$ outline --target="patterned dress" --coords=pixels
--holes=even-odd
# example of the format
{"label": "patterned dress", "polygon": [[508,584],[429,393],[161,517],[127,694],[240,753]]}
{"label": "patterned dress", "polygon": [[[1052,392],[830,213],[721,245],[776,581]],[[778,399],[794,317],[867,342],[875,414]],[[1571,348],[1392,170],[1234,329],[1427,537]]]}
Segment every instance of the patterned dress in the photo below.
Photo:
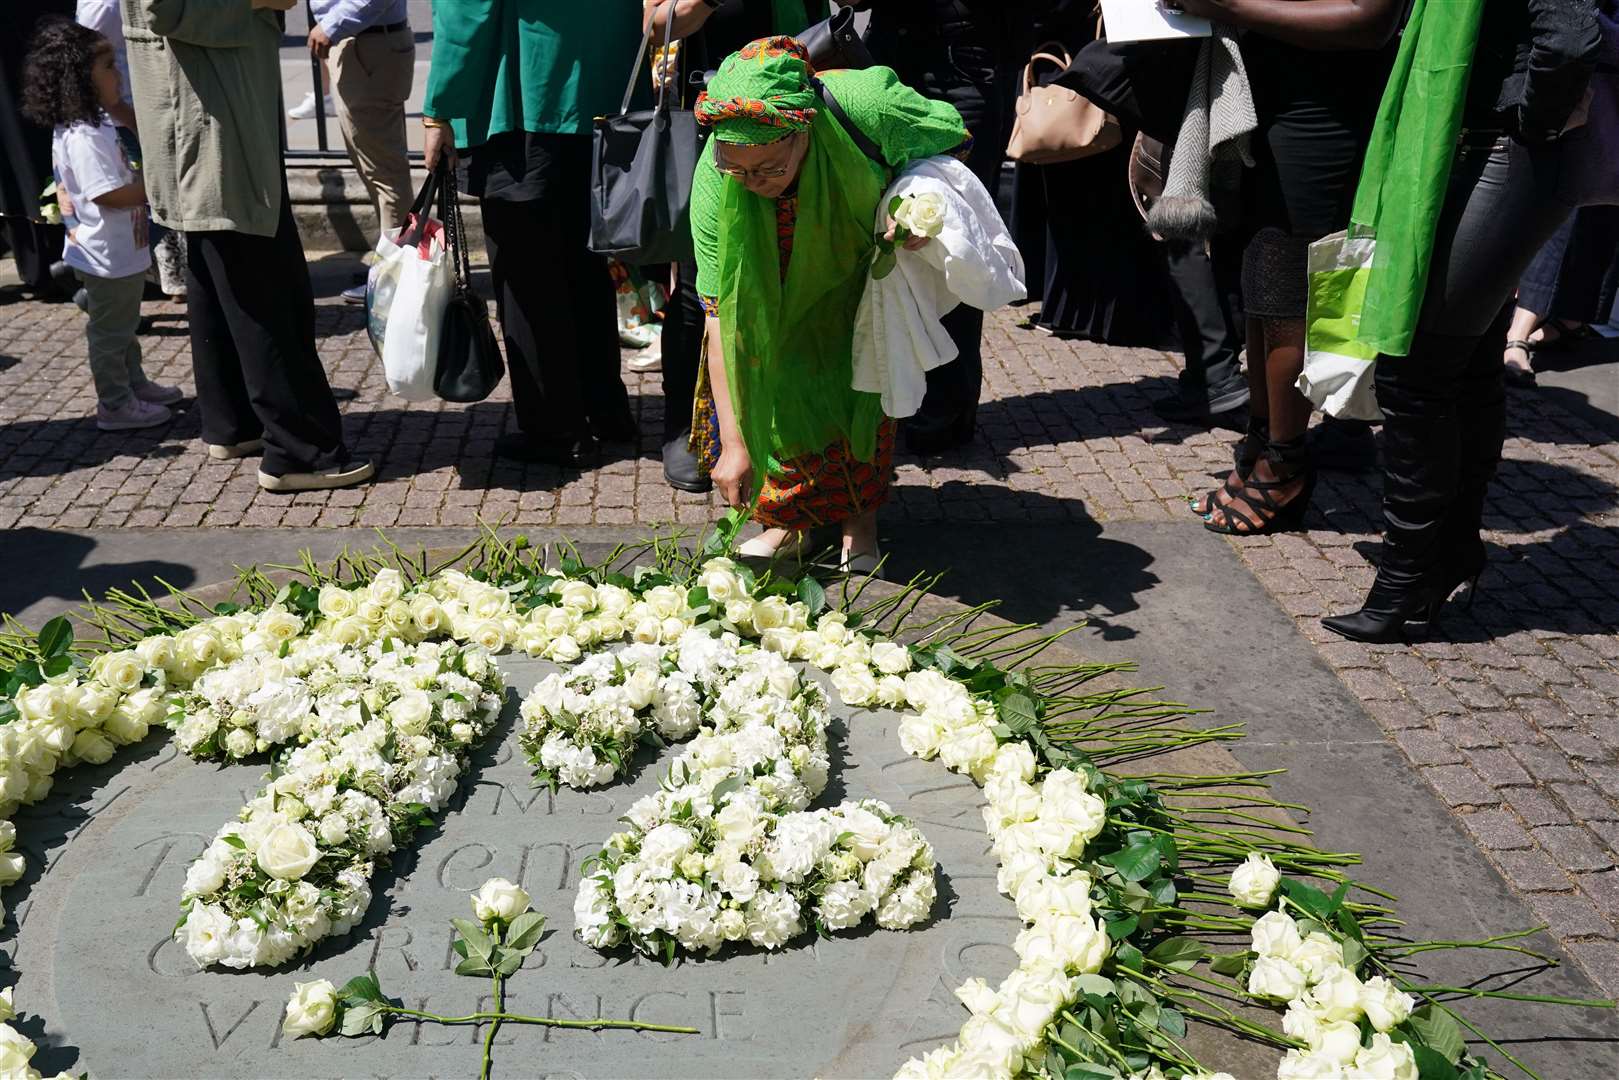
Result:
{"label": "patterned dress", "polygon": [[[804,454],[780,462],[781,468],[767,475],[753,517],[764,527],[802,531],[824,525],[833,525],[876,509],[888,500],[893,476],[893,459],[897,421],[885,418],[878,430],[876,451],[871,462],[861,461],[843,440],[820,453]],[[694,408],[691,448],[708,470],[712,468],[720,452],[719,426],[712,391],[708,383],[706,354]],[[776,201],[780,272],[784,279],[791,256],[798,203],[796,196],[787,194]],[[706,296],[701,298],[705,313],[718,318],[718,298]]]}

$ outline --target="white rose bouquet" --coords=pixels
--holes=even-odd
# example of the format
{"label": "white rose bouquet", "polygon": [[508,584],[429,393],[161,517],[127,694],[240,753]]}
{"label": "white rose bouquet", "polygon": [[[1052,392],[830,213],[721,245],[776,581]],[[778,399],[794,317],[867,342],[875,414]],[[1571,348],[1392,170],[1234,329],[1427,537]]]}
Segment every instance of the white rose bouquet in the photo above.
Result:
{"label": "white rose bouquet", "polygon": [[352,654],[369,674],[366,688],[349,698],[341,689],[331,695],[340,705],[308,717],[299,734],[304,744],[285,751],[269,784],[243,810],[238,821],[225,825],[188,872],[182,899],[183,917],[175,933],[201,968],[214,964],[235,968],[280,965],[327,936],[347,933],[372,900],[369,880],[377,863],[403,844],[453,796],[472,745],[491,728],[501,705],[501,677],[482,647],[423,643],[411,647],[387,638]]}

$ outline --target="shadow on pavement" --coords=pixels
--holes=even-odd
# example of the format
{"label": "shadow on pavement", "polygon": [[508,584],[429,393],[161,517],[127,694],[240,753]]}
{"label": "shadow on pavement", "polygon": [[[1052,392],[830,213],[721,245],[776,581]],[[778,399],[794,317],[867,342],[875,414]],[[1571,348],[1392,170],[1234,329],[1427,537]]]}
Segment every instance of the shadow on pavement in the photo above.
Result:
{"label": "shadow on pavement", "polygon": [[132,581],[150,590],[163,591],[158,577],[179,588],[187,588],[197,581],[193,569],[181,563],[151,559],[120,563],[95,563],[89,562],[98,544],[88,536],[71,532],[30,528],[8,530],[4,535],[6,555],[15,567],[27,567],[27,572],[0,576],[0,612],[18,612],[43,599],[62,598],[65,607],[82,600],[82,591],[99,598],[110,588],[130,588]]}

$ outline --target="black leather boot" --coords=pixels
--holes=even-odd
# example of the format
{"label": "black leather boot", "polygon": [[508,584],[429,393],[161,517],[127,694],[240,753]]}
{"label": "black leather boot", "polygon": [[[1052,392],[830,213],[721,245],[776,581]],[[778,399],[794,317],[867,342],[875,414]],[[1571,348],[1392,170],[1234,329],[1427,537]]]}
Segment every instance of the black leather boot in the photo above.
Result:
{"label": "black leather boot", "polygon": [[712,489],[712,482],[702,470],[696,455],[689,449],[690,431],[688,430],[665,443],[662,449],[663,470],[667,482],[676,489],[694,493],[706,493]]}

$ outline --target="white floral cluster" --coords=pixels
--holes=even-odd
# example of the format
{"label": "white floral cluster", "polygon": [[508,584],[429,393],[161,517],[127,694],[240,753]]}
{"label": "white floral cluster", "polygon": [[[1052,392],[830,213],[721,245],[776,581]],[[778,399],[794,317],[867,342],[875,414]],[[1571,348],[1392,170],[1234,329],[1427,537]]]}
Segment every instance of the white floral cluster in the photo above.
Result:
{"label": "white floral cluster", "polygon": [[[1388,1033],[1408,1018],[1416,1001],[1380,975],[1363,981],[1345,964],[1342,945],[1330,935],[1318,930],[1303,934],[1298,923],[1283,911],[1271,911],[1255,921],[1252,930],[1253,961],[1246,989],[1255,996],[1289,1002],[1282,1024],[1286,1034],[1305,1043],[1309,1049],[1290,1049],[1278,1067],[1278,1080],[1417,1080],[1419,1071],[1409,1044],[1392,1040]],[[1363,1044],[1361,1022],[1364,1018],[1371,1030],[1371,1038]]]}
{"label": "white floral cluster", "polygon": [[697,614],[689,608],[687,588],[663,583],[646,588],[640,595],[620,585],[565,578],[554,580],[549,589],[554,602],[535,607],[515,624],[507,641],[530,656],[571,664],[597,646],[614,644],[626,639],[641,644],[656,644],[675,641],[694,623]]}
{"label": "white floral cluster", "polygon": [[[0,992],[0,1076],[10,1080],[41,1080],[41,1074],[29,1064],[38,1048],[30,1039],[10,1023],[16,1016],[12,987]],[[56,1075],[52,1080],[73,1080],[70,1074],[64,1072]]]}
{"label": "white floral cluster", "polygon": [[574,907],[576,930],[587,945],[605,949],[626,940],[654,956],[672,950],[712,953],[729,941],[776,949],[814,925],[829,932],[855,926],[870,915],[882,928],[903,929],[926,919],[936,899],[933,849],[915,827],[878,801],[847,802],[830,809],[805,809],[825,787],[828,771],[825,726],[828,714],[824,693],[779,654],[744,644],[733,634],[712,636],[696,629],[683,634],[667,657],[700,694],[701,730],[670,768],[660,790],[637,801],[625,816],[632,829],[613,835],[596,860],[597,871],[583,879]]}
{"label": "white floral cluster", "polygon": [[330,696],[330,707],[305,714],[297,736],[303,744],[285,751],[269,784],[243,810],[238,821],[225,825],[188,872],[181,903],[187,911],[175,933],[200,968],[215,964],[233,968],[279,965],[327,936],[347,933],[369,905],[374,861],[391,853],[455,793],[471,747],[492,727],[501,705],[502,678],[486,649],[429,642],[411,645],[389,638],[351,652],[365,674],[365,686]]}
{"label": "white floral cluster", "polygon": [[[111,760],[117,749],[141,741],[151,726],[164,723],[166,697],[176,689],[188,687],[203,675],[243,654],[261,617],[235,614],[212,617],[179,633],[147,636],[130,649],[97,654],[86,668],[77,666],[17,693],[13,703],[18,715],[11,723],[0,725],[0,888],[13,884],[26,870],[24,857],[15,850],[15,827],[9,820],[20,806],[36,803],[50,792],[56,771],[84,763],[99,765]],[[304,623],[295,617],[295,635]]]}
{"label": "white floral cluster", "polygon": [[1014,901],[1025,927],[1014,942],[1020,966],[993,991],[980,979],[970,980],[956,992],[972,1014],[954,1042],[906,1063],[897,1076],[909,1080],[951,1077],[1009,1077],[1023,1070],[1026,1058],[1039,1052],[1047,1026],[1074,998],[1073,976],[1098,972],[1110,953],[1109,938],[1091,910],[1091,877],[1078,868],[1087,844],[1100,833],[1106,821],[1105,802],[1088,791],[1084,776],[1067,768],[1040,772],[1032,749],[1022,739],[1000,743],[992,729],[993,711],[956,682],[929,670],[906,676],[907,702],[916,712],[901,719],[900,738],[908,751],[923,757],[939,756],[952,769],[969,774],[983,785],[988,804],[983,811],[999,862],[998,885]]}
{"label": "white floral cluster", "polygon": [[[536,779],[581,789],[603,785],[624,774],[639,744],[657,739],[671,742],[688,738],[695,732],[701,718],[699,692],[692,673],[678,666],[679,650],[655,644],[636,643],[610,652],[594,652],[573,668],[544,678],[522,702],[520,743],[536,768]],[[713,640],[702,631],[688,630],[682,636],[705,642]],[[693,659],[697,653],[688,648],[685,655]]]}

